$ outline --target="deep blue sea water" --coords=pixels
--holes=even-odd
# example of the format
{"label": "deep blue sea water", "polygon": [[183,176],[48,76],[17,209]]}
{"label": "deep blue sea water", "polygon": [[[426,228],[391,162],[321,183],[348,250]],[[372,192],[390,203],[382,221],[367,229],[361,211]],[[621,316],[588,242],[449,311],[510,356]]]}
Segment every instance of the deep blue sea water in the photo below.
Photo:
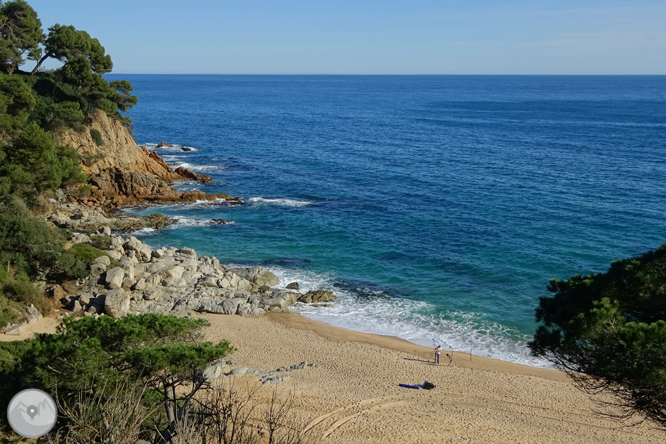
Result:
{"label": "deep blue sea water", "polygon": [[[170,163],[183,165],[214,178],[214,184],[182,183],[178,187],[237,195],[246,201],[240,208],[208,203],[163,206],[134,213],[160,212],[181,218],[178,224],[163,230],[136,234],[150,245],[191,246],[201,255],[214,255],[226,264],[264,264],[280,277],[282,286],[297,280],[303,289],[330,289],[341,297],[331,308],[301,307],[300,313],[313,319],[356,330],[398,336],[423,345],[444,344],[444,348],[533,365],[544,365],[530,357],[525,345],[535,330],[534,310],[550,279],[605,271],[612,260],[638,255],[666,243],[666,77],[564,76],[208,76],[120,75],[133,83],[139,102],[130,112],[138,144],[172,143],[179,146],[158,151]],[[234,221],[231,225],[212,225],[213,217]]]}

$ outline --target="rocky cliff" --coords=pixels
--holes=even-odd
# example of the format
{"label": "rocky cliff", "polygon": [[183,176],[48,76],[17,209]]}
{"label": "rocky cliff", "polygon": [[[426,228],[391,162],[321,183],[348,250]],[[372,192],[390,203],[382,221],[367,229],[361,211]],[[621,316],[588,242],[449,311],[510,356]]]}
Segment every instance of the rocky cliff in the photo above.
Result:
{"label": "rocky cliff", "polygon": [[[240,199],[224,194],[209,194],[199,191],[180,192],[170,187],[174,181],[185,180],[197,180],[210,183],[210,177],[198,174],[181,167],[174,172],[158,154],[139,147],[126,128],[117,120],[100,111],[94,115],[92,124],[82,132],[70,130],[59,136],[59,142],[64,145],[68,145],[77,150],[82,160],[83,172],[88,176],[92,191],[89,197],[82,199],[83,203],[92,206],[100,206],[106,209],[143,202],[166,203],[172,202],[221,199],[234,203],[240,203]],[[96,141],[93,135],[97,130],[101,138]]]}

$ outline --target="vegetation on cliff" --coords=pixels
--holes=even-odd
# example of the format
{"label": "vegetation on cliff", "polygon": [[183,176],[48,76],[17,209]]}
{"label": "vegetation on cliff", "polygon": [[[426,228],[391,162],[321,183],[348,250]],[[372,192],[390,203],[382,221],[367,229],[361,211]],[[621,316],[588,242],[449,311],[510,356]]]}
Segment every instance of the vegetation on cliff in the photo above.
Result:
{"label": "vegetation on cliff", "polygon": [[[66,277],[84,276],[91,251],[66,252],[64,246],[67,234],[48,226],[31,213],[39,210],[56,189],[83,183],[86,179],[81,170],[79,155],[72,147],[59,145],[55,136],[68,129],[84,130],[92,115],[100,110],[129,126],[130,121],[120,114],[136,104],[137,98],[131,94],[132,86],[128,81],[107,82],[103,77],[114,65],[101,43],[86,32],[67,25],[55,24],[45,34],[36,11],[24,0],[0,2],[0,262],[2,266],[0,294],[0,327],[21,317],[20,303],[40,303],[30,282],[38,277],[44,278],[48,269]],[[43,62],[51,58],[63,64],[58,69],[42,70]],[[36,62],[30,71],[21,70],[28,61]],[[90,192],[90,186],[80,188],[81,192]]]}
{"label": "vegetation on cliff", "polygon": [[555,296],[541,298],[536,313],[537,322],[542,322],[530,344],[534,355],[546,357],[569,374],[578,385],[592,395],[612,395],[613,402],[603,401],[620,407],[621,417],[627,419],[634,417],[652,419],[666,428],[666,244],[638,257],[613,262],[607,272],[584,276],[576,275],[565,281],[552,279],[548,288]]}

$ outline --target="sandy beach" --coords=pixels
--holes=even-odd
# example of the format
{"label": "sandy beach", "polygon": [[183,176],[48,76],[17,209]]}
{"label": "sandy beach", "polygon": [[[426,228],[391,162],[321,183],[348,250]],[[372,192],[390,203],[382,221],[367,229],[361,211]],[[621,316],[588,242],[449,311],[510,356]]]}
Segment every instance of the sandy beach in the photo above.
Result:
{"label": "sandy beach", "polygon": [[[571,384],[562,372],[525,366],[458,353],[454,353],[455,367],[448,367],[443,351],[441,364],[435,366],[431,349],[393,338],[355,332],[334,327],[304,318],[295,313],[273,313],[258,317],[204,315],[212,324],[204,333],[207,340],[227,339],[237,350],[230,356],[241,365],[260,370],[271,370],[305,361],[317,366],[288,373],[291,377],[282,383],[285,389],[294,388],[298,396],[298,411],[308,418],[315,442],[332,444],[383,443],[666,443],[666,434],[645,424],[635,427],[623,427],[617,422],[595,414],[595,405]],[[421,384],[426,380],[435,384],[436,388],[428,391],[403,388],[397,384]]]}
{"label": "sandy beach", "polygon": [[[313,321],[292,312],[250,316],[198,314],[212,324],[204,330],[204,338],[211,341],[228,340],[236,350],[227,358],[236,361],[237,365],[267,371],[306,361],[316,366],[288,372],[289,378],[277,385],[282,394],[292,390],[296,393],[296,412],[311,431],[312,442],[336,444],[377,443],[620,443],[666,443],[666,434],[647,424],[629,428],[595,413],[595,405],[571,384],[564,373],[454,352],[454,366],[449,368],[444,349],[440,365],[433,364],[433,350],[396,338],[356,332]],[[54,318],[45,318],[32,324],[19,336],[0,335],[0,340],[20,340],[42,332],[53,333],[58,323]],[[437,386],[431,390],[400,388],[399,383],[420,384],[427,380]],[[238,376],[244,385],[260,386],[257,376]],[[268,396],[275,385],[261,387]]]}

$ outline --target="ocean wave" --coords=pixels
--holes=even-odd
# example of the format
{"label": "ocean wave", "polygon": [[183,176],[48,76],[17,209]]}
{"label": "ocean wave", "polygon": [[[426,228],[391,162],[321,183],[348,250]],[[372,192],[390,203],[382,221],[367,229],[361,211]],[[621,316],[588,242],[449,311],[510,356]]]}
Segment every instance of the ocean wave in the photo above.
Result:
{"label": "ocean wave", "polygon": [[227,168],[227,165],[195,165],[185,162],[179,162],[178,165],[173,167],[174,169],[179,167],[183,167],[192,171],[206,173],[214,173]]}
{"label": "ocean wave", "polygon": [[192,218],[180,216],[173,216],[173,218],[176,222],[176,223],[167,227],[168,228],[175,229],[183,227],[201,227],[219,225],[226,225],[233,224],[236,222],[227,220],[219,219],[202,219]]}
{"label": "ocean wave", "polygon": [[311,205],[312,201],[306,201],[282,198],[273,198],[253,197],[249,199],[250,205],[273,205],[280,206],[301,207]]}
{"label": "ocean wave", "polygon": [[156,230],[152,228],[143,228],[138,230],[131,233],[129,234],[132,236],[144,236],[142,237],[150,236],[156,234],[158,230]]}
{"label": "ocean wave", "polygon": [[529,338],[510,327],[486,320],[479,313],[463,312],[443,313],[430,303],[392,296],[393,291],[379,287],[372,288],[372,297],[368,297],[368,291],[358,291],[357,285],[346,285],[335,278],[334,274],[321,274],[308,270],[277,267],[268,267],[280,280],[279,289],[292,282],[298,282],[302,293],[314,290],[328,290],[337,295],[338,299],[328,307],[318,307],[311,305],[293,306],[292,310],[308,318],[336,326],[366,333],[395,336],[416,344],[431,347],[440,344],[447,350],[453,351],[458,360],[461,353],[468,360],[470,354],[537,367],[552,368],[550,362],[532,356],[527,345]]}

